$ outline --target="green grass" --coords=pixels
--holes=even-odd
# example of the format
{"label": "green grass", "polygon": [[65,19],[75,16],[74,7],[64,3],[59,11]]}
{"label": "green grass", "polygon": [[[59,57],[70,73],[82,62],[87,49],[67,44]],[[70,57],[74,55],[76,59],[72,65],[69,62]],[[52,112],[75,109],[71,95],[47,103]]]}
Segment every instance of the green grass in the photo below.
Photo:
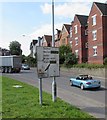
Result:
{"label": "green grass", "polygon": [[[5,118],[89,118],[89,120],[91,120],[93,117],[77,108],[65,102],[58,98],[57,101],[58,102],[53,103],[52,100],[51,95],[47,94],[48,93],[43,92],[43,104],[41,107],[39,104],[39,94],[38,89],[34,87],[18,81],[6,77],[2,77],[2,117]],[[19,85],[24,86],[21,88],[14,88],[13,85]],[[1,78],[0,80],[1,82]]]}

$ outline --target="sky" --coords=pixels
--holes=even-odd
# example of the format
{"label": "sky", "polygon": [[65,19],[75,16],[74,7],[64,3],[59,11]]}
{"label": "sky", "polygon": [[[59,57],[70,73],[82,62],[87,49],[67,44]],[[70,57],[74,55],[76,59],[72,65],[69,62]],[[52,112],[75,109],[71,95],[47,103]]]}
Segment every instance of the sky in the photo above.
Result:
{"label": "sky", "polygon": [[[38,39],[38,37],[42,37],[44,35],[52,35],[52,4],[51,0],[15,0],[17,1],[11,0],[0,0],[0,47],[4,48],[9,49],[9,46],[10,42],[15,41],[17,41],[21,44],[21,48],[23,52],[22,54],[26,55],[26,56],[30,54],[30,43],[31,43],[33,39]],[[85,15],[89,15],[93,1],[94,0],[88,0],[86,3],[86,0],[54,0],[54,26],[55,30],[56,28],[61,30],[63,24],[69,24],[73,21],[75,14]],[[97,0],[94,2],[100,2],[104,3],[107,1],[105,0]],[[56,29],[55,32],[56,34]]]}

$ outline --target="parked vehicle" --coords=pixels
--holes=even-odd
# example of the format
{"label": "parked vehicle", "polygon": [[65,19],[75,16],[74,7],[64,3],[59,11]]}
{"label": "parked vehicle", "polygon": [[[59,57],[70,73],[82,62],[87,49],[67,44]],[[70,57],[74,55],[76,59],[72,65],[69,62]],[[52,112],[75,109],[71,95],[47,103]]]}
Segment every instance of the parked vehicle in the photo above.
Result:
{"label": "parked vehicle", "polygon": [[21,57],[20,56],[12,55],[10,56],[0,56],[0,68],[2,73],[9,73],[16,72],[20,72],[21,68]]}
{"label": "parked vehicle", "polygon": [[80,75],[75,78],[70,78],[70,85],[73,86],[73,85],[76,86],[80,87],[82,90],[86,88],[100,88],[101,86],[101,81],[99,80],[94,80],[91,76],[85,75]]}
{"label": "parked vehicle", "polygon": [[22,64],[22,70],[30,70],[30,68],[28,64]]}

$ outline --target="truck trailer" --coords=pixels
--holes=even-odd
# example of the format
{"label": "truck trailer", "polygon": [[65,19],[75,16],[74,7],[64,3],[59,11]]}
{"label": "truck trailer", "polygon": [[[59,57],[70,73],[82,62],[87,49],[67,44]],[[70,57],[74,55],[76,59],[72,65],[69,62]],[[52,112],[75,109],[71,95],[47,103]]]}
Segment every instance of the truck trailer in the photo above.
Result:
{"label": "truck trailer", "polygon": [[20,72],[21,68],[22,60],[21,62],[21,57],[20,56],[12,55],[10,56],[0,56],[0,68],[2,73],[9,73],[16,72]]}

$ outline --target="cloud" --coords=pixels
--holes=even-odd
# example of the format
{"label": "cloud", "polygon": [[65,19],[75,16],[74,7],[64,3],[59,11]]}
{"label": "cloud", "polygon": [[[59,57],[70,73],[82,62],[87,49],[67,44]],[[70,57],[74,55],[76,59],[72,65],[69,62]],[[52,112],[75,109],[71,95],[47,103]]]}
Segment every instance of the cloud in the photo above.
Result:
{"label": "cloud", "polygon": [[[90,12],[93,0],[89,0],[87,3],[85,0],[81,0],[81,3],[80,0],[74,0],[76,1],[72,0],[72,3],[70,0],[66,0],[64,0],[69,2],[64,3],[56,3],[54,7],[54,12],[55,10],[54,14],[55,12],[55,16],[60,17],[65,17],[70,18],[68,17],[72,18],[76,15],[75,14],[85,15],[89,15],[89,11]],[[45,4],[41,6],[42,12],[45,14],[52,14],[52,4],[51,3],[49,4],[50,3],[45,3]],[[104,0],[98,0],[95,2],[103,2],[104,4]]]}
{"label": "cloud", "polygon": [[[62,17],[66,17],[69,18],[67,17],[73,18],[75,14],[83,14],[81,15],[85,14],[83,15],[88,15],[90,10],[90,8],[89,3],[81,3],[83,2],[78,3],[74,3],[70,2],[71,3],[65,3],[61,4],[61,3],[57,5],[55,5],[54,9],[55,13],[54,11],[55,15],[55,16],[59,17],[57,16]],[[52,12],[52,5],[48,3],[45,3],[45,4],[41,6],[42,12],[45,14],[51,14]]]}
{"label": "cloud", "polygon": [[[29,35],[32,37],[32,39],[36,38],[37,40],[39,36],[42,37],[44,35],[52,35],[52,24],[44,24],[46,25],[42,25],[38,28],[36,28],[34,32]],[[54,28],[57,29],[55,28],[60,29],[61,29],[63,24],[64,23],[58,23],[56,24],[55,24]]]}

